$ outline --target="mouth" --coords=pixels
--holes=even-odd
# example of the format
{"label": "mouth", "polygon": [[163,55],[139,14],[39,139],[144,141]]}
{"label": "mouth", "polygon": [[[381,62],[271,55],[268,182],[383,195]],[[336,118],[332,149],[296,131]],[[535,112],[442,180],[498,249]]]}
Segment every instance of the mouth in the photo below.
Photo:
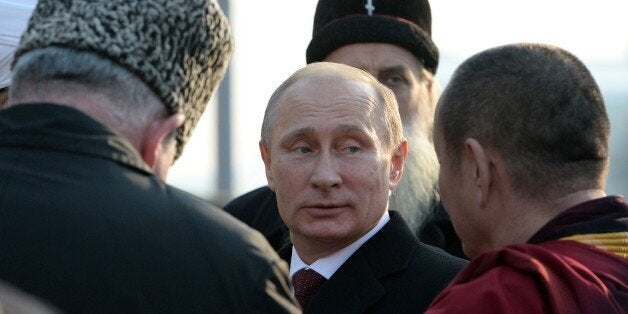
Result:
{"label": "mouth", "polygon": [[349,208],[348,204],[314,204],[303,207],[307,212],[316,217],[321,217],[334,216],[344,211]]}

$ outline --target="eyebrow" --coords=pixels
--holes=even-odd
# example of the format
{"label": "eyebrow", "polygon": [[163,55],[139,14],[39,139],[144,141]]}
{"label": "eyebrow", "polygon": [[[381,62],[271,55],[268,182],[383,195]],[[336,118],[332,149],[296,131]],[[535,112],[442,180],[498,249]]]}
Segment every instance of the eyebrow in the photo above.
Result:
{"label": "eyebrow", "polygon": [[408,67],[400,65],[395,65],[397,66],[392,66],[383,68],[380,72],[381,73],[387,73],[385,74],[394,73],[405,73],[409,71],[411,71]]}
{"label": "eyebrow", "polygon": [[304,128],[299,128],[290,132],[284,136],[280,139],[283,143],[286,139],[290,139],[300,137],[308,137],[315,133],[314,128],[310,127],[302,127]]}
{"label": "eyebrow", "polygon": [[359,132],[360,133],[367,133],[369,132],[365,132],[365,129],[357,125],[353,124],[342,124],[335,128],[334,127],[334,132],[345,133]]}
{"label": "eyebrow", "polygon": [[[282,141],[299,137],[311,137],[315,133],[315,129],[311,127],[302,127],[304,128],[299,128],[292,131],[285,135],[281,140]],[[354,124],[341,124],[336,127],[333,130],[334,133],[351,133],[356,132],[368,134],[369,132],[362,127],[358,125]]]}

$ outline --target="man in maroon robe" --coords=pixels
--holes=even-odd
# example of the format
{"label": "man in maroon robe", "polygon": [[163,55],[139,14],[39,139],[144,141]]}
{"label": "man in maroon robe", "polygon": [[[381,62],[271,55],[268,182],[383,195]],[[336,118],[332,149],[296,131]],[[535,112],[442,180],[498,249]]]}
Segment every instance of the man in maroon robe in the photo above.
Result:
{"label": "man in maroon robe", "polygon": [[462,241],[464,253],[473,260],[433,302],[427,313],[626,313],[628,309],[628,206],[622,196],[606,196],[604,189],[609,164],[608,143],[610,126],[601,94],[595,81],[583,63],[570,53],[558,47],[538,44],[516,44],[489,49],[472,57],[459,66],[440,99],[436,114],[434,140],[441,167],[439,182],[442,200]]}

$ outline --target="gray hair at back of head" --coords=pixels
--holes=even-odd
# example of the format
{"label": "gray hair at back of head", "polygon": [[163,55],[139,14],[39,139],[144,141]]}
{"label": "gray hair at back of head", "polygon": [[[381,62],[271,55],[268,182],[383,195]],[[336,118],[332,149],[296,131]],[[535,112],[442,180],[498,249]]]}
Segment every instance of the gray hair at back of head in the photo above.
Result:
{"label": "gray hair at back of head", "polygon": [[367,83],[373,87],[378,97],[377,104],[381,113],[377,116],[381,117],[383,123],[386,127],[387,134],[387,144],[394,148],[398,146],[403,138],[403,131],[397,103],[394,93],[388,88],[367,72],[347,65],[328,62],[316,62],[298,70],[280,85],[270,97],[265,113],[261,133],[261,144],[270,147],[272,129],[275,123],[281,99],[287,89],[296,83],[304,79],[314,77],[320,77],[342,79],[350,81],[358,81]]}
{"label": "gray hair at back of head", "polygon": [[93,52],[79,51],[71,48],[59,47],[48,47],[41,49],[34,50],[23,55],[14,66],[11,96],[14,102],[20,102],[20,99],[28,95],[33,95],[64,91],[72,93],[75,87],[79,86],[85,88],[91,92],[97,92],[104,97],[97,101],[107,106],[104,110],[110,117],[108,126],[119,132],[126,131],[132,132],[150,121],[155,117],[166,115],[165,107],[150,88],[135,75],[112,61]]}

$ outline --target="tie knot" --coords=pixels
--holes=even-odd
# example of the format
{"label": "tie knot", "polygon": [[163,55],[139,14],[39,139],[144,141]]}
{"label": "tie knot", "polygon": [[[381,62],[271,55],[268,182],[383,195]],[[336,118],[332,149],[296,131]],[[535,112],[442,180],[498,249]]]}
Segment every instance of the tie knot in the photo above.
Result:
{"label": "tie knot", "polygon": [[305,269],[305,268],[298,271],[293,275],[292,280],[295,292],[295,296],[297,300],[303,308],[308,303],[312,295],[314,295],[319,288],[327,279],[312,269]]}

